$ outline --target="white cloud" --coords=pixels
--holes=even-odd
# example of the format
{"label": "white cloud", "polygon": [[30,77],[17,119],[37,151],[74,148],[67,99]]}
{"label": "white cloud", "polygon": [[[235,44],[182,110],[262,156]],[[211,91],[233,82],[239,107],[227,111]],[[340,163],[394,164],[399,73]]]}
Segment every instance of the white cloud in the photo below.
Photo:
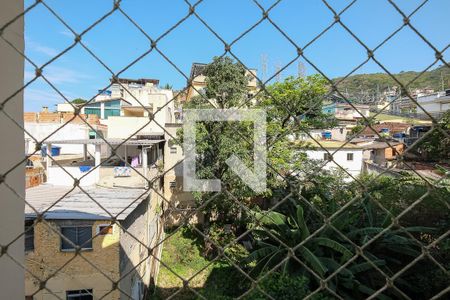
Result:
{"label": "white cloud", "polygon": [[29,50],[43,54],[47,56],[52,57],[56,56],[59,52],[55,49],[38,43],[33,41],[28,38],[26,41],[25,47]]}
{"label": "white cloud", "polygon": [[43,74],[47,80],[48,80],[52,83],[57,84],[71,84],[86,83],[86,81],[92,79],[93,77],[89,75],[85,74],[69,68],[62,67],[49,65],[49,66],[43,69]]}
{"label": "white cloud", "polygon": [[[85,82],[94,78],[91,76],[66,67],[52,66],[51,64],[43,69],[43,76],[50,82],[54,84],[87,84]],[[35,77],[35,72],[31,69],[29,69],[24,71],[24,78],[25,82],[29,82],[31,80]]]}
{"label": "white cloud", "polygon": [[63,31],[58,32],[63,35],[72,39],[76,38],[75,37],[73,33],[71,31],[67,30],[63,30]]}
{"label": "white cloud", "polygon": [[[48,88],[26,88],[24,92],[24,99],[26,104],[30,104],[30,102],[36,102],[45,106],[64,102],[64,98],[57,93],[57,92],[50,87]],[[64,91],[60,91],[64,96],[69,99],[73,98],[73,96]]]}

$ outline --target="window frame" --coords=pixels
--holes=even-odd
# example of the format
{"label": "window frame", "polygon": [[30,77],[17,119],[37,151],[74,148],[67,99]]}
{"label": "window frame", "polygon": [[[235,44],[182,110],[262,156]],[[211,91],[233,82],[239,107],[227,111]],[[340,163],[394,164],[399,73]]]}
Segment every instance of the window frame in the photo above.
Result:
{"label": "window frame", "polygon": [[170,154],[177,154],[177,147],[173,147],[175,146],[171,147],[170,147],[169,151],[170,149]]}
{"label": "window frame", "polygon": [[[35,248],[34,241],[34,221],[32,220],[25,220],[25,224],[24,243],[24,247],[25,253],[28,252],[33,252]],[[32,247],[27,249],[27,238],[30,239],[32,238],[32,243],[31,241]],[[27,229],[30,227],[31,227],[31,229]]]}
{"label": "window frame", "polygon": [[[102,236],[109,235],[113,235],[115,230],[113,225],[115,224],[110,224],[106,223],[104,224],[100,224],[96,226],[96,234]],[[110,233],[101,233],[101,229],[100,228],[102,227],[110,227],[112,228],[112,232]]]}
{"label": "window frame", "polygon": [[[347,161],[354,161],[354,153],[353,153],[350,152],[346,154]],[[349,159],[349,155],[351,158],[352,159]]]}
{"label": "window frame", "polygon": [[[76,238],[77,236],[77,241],[76,243],[72,241],[75,245],[78,245],[78,228],[85,228],[89,227],[90,229],[91,234],[90,247],[83,247],[82,246],[81,251],[89,251],[93,250],[93,243],[92,236],[93,238],[92,231],[92,225],[61,225],[60,227],[60,231],[61,235],[64,235],[62,231],[63,231],[63,228],[77,228],[77,233]],[[63,249],[63,242],[64,240],[61,236],[60,238],[60,250],[63,252],[72,252],[76,251],[74,247],[65,249],[64,247]],[[70,240],[67,236],[66,238]]]}
{"label": "window frame", "polygon": [[325,161],[331,161],[332,159],[332,155],[326,152],[324,152],[323,159]]}
{"label": "window frame", "polygon": [[[82,289],[78,290],[66,290],[66,300],[74,300],[79,299],[75,297],[90,296],[92,300],[93,298],[93,289]],[[74,294],[69,294],[69,293],[73,293]]]}

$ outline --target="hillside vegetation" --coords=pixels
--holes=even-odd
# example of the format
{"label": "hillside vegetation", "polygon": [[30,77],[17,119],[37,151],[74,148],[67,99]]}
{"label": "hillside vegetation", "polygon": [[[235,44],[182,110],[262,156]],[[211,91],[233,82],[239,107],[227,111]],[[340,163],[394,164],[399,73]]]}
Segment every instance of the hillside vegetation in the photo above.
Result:
{"label": "hillside vegetation", "polygon": [[[359,74],[350,76],[340,83],[338,87],[341,92],[347,92],[350,94],[370,93],[381,92],[398,85],[388,74],[382,73],[374,73],[372,74]],[[450,88],[450,69],[445,66],[442,66],[424,73],[412,83],[408,86],[412,89],[417,89],[430,88],[437,91],[442,89],[442,81],[444,84],[444,88]],[[392,74],[403,84],[407,84],[417,76],[421,73],[420,72],[410,71],[405,72],[401,72],[397,74]],[[335,83],[343,78],[341,77],[334,79]]]}

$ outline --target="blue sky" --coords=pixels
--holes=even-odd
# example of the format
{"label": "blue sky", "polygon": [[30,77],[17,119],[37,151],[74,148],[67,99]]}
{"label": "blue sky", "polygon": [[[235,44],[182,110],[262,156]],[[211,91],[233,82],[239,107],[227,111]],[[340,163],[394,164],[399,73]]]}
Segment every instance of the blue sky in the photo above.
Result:
{"label": "blue sky", "polygon": [[[128,20],[118,10],[82,37],[85,45],[116,73],[149,49],[150,44],[145,36]],[[111,74],[84,49],[79,44],[44,69],[44,75],[69,99],[80,97],[88,99],[95,95],[96,91],[108,85]],[[160,40],[157,46],[188,77],[192,62],[208,62],[215,56],[223,54],[224,46],[195,16],[191,16],[168,35]],[[267,77],[272,76],[278,66],[284,66],[296,56],[296,50],[267,20],[257,27],[232,46],[232,51],[247,67],[258,69],[258,75],[263,77],[261,56],[267,57]],[[283,0],[271,10],[270,16],[275,23],[290,36],[297,45],[304,46],[325,28],[333,22],[333,14],[320,0]],[[305,55],[330,78],[346,75],[366,58],[366,51],[338,24],[305,50]],[[34,62],[40,66],[73,43],[73,34],[40,3],[25,16],[26,55]],[[341,16],[342,21],[367,45],[372,49],[403,24],[402,17],[387,0],[359,0]],[[261,18],[261,11],[252,0],[204,0],[197,8],[197,12],[228,44]],[[434,61],[434,52],[410,28],[405,28],[375,53],[376,57],[392,72],[411,70],[421,71]],[[154,40],[187,14],[189,8],[183,0],[123,0],[121,7]],[[439,49],[446,47],[450,42],[448,31],[450,27],[450,0],[431,0],[411,18],[411,23]],[[112,6],[112,0],[85,0],[69,1],[47,0],[47,4],[59,14],[78,34],[110,10]],[[152,52],[123,73],[122,77],[160,79],[161,84],[169,83],[179,90],[185,86],[186,79],[157,52]],[[52,107],[63,100],[41,78],[29,85],[25,92],[25,111],[36,111],[45,105]],[[423,0],[396,0],[397,5],[408,14],[420,4]],[[369,62],[355,73],[372,73],[383,71],[373,62]],[[282,73],[281,77],[298,74],[298,59]],[[350,1],[339,0],[327,0],[336,11],[343,9]],[[25,83],[34,77],[34,68],[27,64],[25,70]],[[316,73],[315,69],[303,61],[307,75]],[[268,8],[274,1],[260,0],[261,5]],[[450,49],[444,53],[446,59],[450,60]],[[28,6],[35,2],[26,0],[24,5]]]}

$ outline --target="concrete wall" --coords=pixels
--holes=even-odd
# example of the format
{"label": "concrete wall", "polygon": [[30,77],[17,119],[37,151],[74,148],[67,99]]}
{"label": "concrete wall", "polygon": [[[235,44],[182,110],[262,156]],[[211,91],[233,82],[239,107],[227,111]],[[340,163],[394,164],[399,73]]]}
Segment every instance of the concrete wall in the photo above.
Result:
{"label": "concrete wall", "polygon": [[[346,170],[354,177],[360,175],[363,165],[363,153],[362,149],[347,149],[345,148],[338,151],[333,156],[333,158],[336,163],[332,162],[328,162],[324,167],[325,170],[330,170],[334,169],[343,170],[336,165],[337,164]],[[307,150],[305,152],[309,159],[322,160],[324,159],[324,154],[327,153],[323,150]],[[348,162],[347,158],[347,153],[353,153],[353,160]],[[332,154],[337,149],[326,149]]]}
{"label": "concrete wall", "polygon": [[[81,172],[78,166],[74,167],[70,166],[63,166],[64,170],[58,166],[53,166],[49,168],[48,167],[47,182],[49,184],[60,186],[73,186],[73,179],[68,175],[71,174],[75,178],[79,179],[87,173]],[[97,169],[93,170],[80,181],[80,186],[91,186],[96,184],[99,180],[99,168],[95,168]]]}
{"label": "concrete wall", "polygon": [[[24,231],[24,204],[23,199],[25,195],[25,172],[24,164],[20,164],[6,176],[6,183],[23,198],[19,198],[2,183],[0,183],[0,197],[1,201],[0,218],[0,245],[8,245]],[[7,254],[15,259],[16,263],[4,254],[0,256],[0,290],[2,299],[24,299],[24,269],[20,266],[24,260],[24,241],[21,236],[7,248]],[[0,39],[0,104],[18,91],[23,85],[24,75],[24,59],[2,39]],[[0,174],[4,174],[24,158],[24,150],[23,130],[18,127],[0,111],[0,135],[2,141],[0,160]],[[4,30],[3,37],[9,41],[20,51],[24,50],[23,27],[23,18],[19,18]],[[15,0],[2,0],[0,6],[0,26],[4,25],[22,12],[24,2]],[[4,108],[8,115],[19,124],[23,126],[23,93],[19,92],[11,98]]]}
{"label": "concrete wall", "polygon": [[[184,155],[182,147],[179,145],[175,145],[170,135],[177,137],[177,132],[182,126],[182,124],[166,124],[165,128],[168,132],[165,136],[166,141],[164,148],[164,197],[173,204],[172,205],[180,209],[180,212],[172,211],[168,211],[166,222],[169,226],[178,224],[182,220],[183,210],[195,206],[195,202],[192,193],[183,191],[183,163]],[[194,223],[201,222],[202,218],[201,214],[196,214],[190,221]],[[171,182],[175,182],[176,186],[171,188]],[[176,153],[171,153],[171,148],[176,149]]]}
{"label": "concrete wall", "polygon": [[[94,299],[98,299],[111,290],[112,285],[110,280],[105,277],[81,257],[77,257],[65,267],[57,272],[56,276],[52,277],[47,283],[48,288],[62,299],[65,299],[67,290],[73,290],[93,288]],[[26,266],[31,272],[39,278],[46,278],[57,270],[65,263],[74,256],[74,252],[64,252],[60,250],[61,238],[57,233],[51,230],[44,223],[37,223],[34,232],[35,237],[34,239],[35,249],[26,253]],[[113,280],[119,280],[119,247],[120,231],[117,225],[114,225],[113,234],[109,235],[99,236],[93,239],[93,250],[82,251],[82,255],[101,270]],[[26,295],[32,295],[38,288],[38,283],[32,275],[27,273],[25,282],[26,290]],[[72,224],[92,224],[93,236],[97,233],[97,226],[108,222],[103,221],[68,221]],[[48,291],[44,290],[34,296],[34,300],[40,300],[55,299],[55,297],[50,295]],[[53,221],[49,220],[48,223],[52,228],[58,231],[60,230],[60,225],[67,221]],[[114,291],[105,298],[107,299],[120,299],[119,291]]]}
{"label": "concrete wall", "polygon": [[[154,187],[159,192],[151,191],[149,198],[141,203],[122,223],[123,227],[127,230],[121,230],[120,251],[120,274],[123,278],[120,283],[120,288],[134,297],[139,296],[139,285],[143,285],[145,289],[141,289],[141,296],[150,285],[156,274],[159,264],[157,260],[153,256],[159,257],[160,249],[163,245],[158,245],[162,237],[163,229],[161,214],[161,204],[162,200],[158,194],[163,192],[157,183]],[[150,256],[147,247],[154,248]],[[122,294],[121,299],[129,299],[126,295]],[[139,298],[132,298],[137,300]]]}
{"label": "concrete wall", "polygon": [[[25,122],[25,130],[29,133],[39,141],[45,138],[57,130],[59,130],[48,139],[52,140],[79,139],[89,139],[89,127],[84,124],[68,124],[62,128],[58,129],[64,124],[56,123],[37,123]],[[56,144],[52,145],[61,147],[61,154],[83,154],[83,145],[74,145],[66,144],[62,145]],[[35,151],[35,142],[31,139],[27,133],[25,133],[25,139],[28,139],[29,141],[27,152],[31,154]],[[95,150],[95,145],[88,145],[88,151],[93,154]]]}
{"label": "concrete wall", "polygon": [[[148,134],[162,133],[163,129],[158,126],[155,122],[152,122],[143,128],[142,127],[149,122],[149,118],[145,117],[108,117],[108,138],[120,138],[124,139],[137,134]],[[162,126],[165,123],[158,123]],[[135,132],[139,130],[138,133]]]}

